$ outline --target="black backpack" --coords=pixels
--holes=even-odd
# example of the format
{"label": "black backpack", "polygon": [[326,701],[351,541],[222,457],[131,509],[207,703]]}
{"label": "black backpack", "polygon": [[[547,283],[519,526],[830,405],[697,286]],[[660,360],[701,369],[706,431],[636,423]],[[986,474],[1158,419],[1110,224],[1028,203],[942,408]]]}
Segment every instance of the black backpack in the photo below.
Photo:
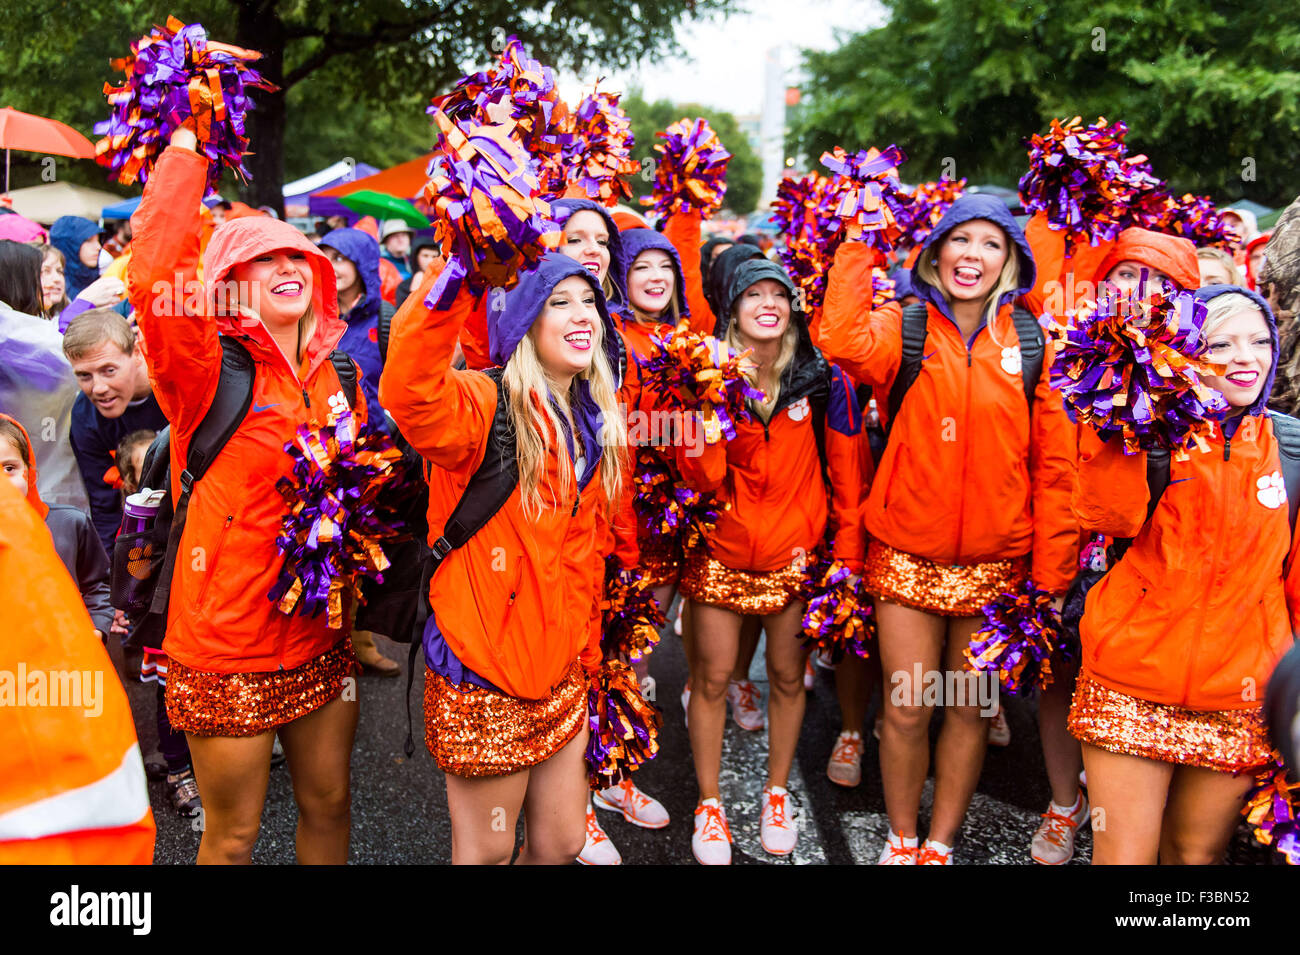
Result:
{"label": "black backpack", "polygon": [[[140,531],[123,529],[115,540],[110,579],[112,604],[131,619],[147,646],[162,646],[174,567],[193,489],[240,426],[252,402],[255,364],[246,347],[234,338],[221,334],[222,362],[213,401],[193,434],[187,452],[186,466],[180,477],[181,492],[174,504],[171,500],[170,449],[170,425],[159,432],[146,452],[139,487],[166,490],[157,514],[149,526]],[[355,405],[359,371],[351,358],[336,349],[329,355],[350,407]]]}
{"label": "black backpack", "polygon": [[[892,427],[897,418],[905,397],[919,375],[923,361],[924,346],[928,331],[928,309],[924,304],[914,304],[904,307],[901,320],[902,342],[901,363],[888,397],[888,415],[885,426],[876,425],[869,429],[869,439],[875,461],[879,464]],[[1041,372],[1045,349],[1045,338],[1041,328],[1028,311],[1018,305],[1013,308],[1012,319],[1018,335],[1021,358],[1021,372],[1024,391],[1028,406],[1032,408],[1036,388]]]}
{"label": "black backpack", "polygon": [[[1294,535],[1300,503],[1300,420],[1277,412],[1269,411],[1278,445],[1280,466],[1286,491],[1289,523]],[[1107,567],[1103,570],[1084,569],[1079,572],[1067,591],[1062,610],[1062,624],[1066,634],[1077,644],[1079,637],[1079,623],[1083,614],[1087,594],[1123,557],[1135,538],[1115,538],[1107,551]],[[1166,449],[1147,453],[1147,482],[1149,494],[1146,520],[1149,522],[1170,482],[1171,455]]]}

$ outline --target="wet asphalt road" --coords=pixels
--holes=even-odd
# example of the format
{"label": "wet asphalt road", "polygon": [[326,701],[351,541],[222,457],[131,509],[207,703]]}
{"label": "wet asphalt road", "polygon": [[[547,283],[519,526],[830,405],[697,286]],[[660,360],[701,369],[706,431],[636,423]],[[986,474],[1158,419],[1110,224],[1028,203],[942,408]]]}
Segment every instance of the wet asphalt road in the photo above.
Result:
{"label": "wet asphalt road", "polygon": [[[800,836],[795,852],[781,860],[764,853],[758,840],[758,801],[764,781],[766,732],[743,732],[729,719],[724,746],[722,792],[734,839],[734,864],[869,864],[875,861],[887,833],[878,764],[878,748],[867,720],[862,785],[848,791],[829,782],[824,770],[840,726],[832,672],[817,669],[789,787],[795,800]],[[443,778],[423,744],[421,711],[423,666],[420,660],[410,700],[418,751],[410,761],[402,753],[406,735],[405,680],[367,676],[360,679],[361,717],[352,760],[352,863],[449,864],[450,837]],[[1003,697],[1013,741],[1006,749],[990,748],[980,784],[955,851],[957,864],[1029,864],[1028,843],[1049,798],[1031,703]],[[664,802],[672,818],[668,828],[652,832],[633,827],[616,814],[600,812],[600,820],[627,864],[695,864],[689,847],[697,795],[679,697],[686,677],[681,642],[669,632],[652,656],[650,666],[664,718],[660,754],[637,777],[639,787]],[[254,862],[293,864],[296,815],[287,768],[273,769]],[[200,838],[195,824],[170,808],[163,781],[149,783],[158,829],[155,864],[188,864],[194,860]],[[134,678],[126,680],[143,752],[148,756],[157,749],[153,684],[140,684],[138,658],[129,656],[124,663]],[[1235,840],[1229,858],[1238,863],[1267,862],[1267,854],[1249,842],[1243,829]],[[406,666],[406,647],[377,638],[383,651]],[[1090,838],[1082,832],[1074,864],[1082,864],[1088,857]],[[766,694],[760,647],[752,673]],[[923,827],[931,789],[928,782],[921,818]]]}

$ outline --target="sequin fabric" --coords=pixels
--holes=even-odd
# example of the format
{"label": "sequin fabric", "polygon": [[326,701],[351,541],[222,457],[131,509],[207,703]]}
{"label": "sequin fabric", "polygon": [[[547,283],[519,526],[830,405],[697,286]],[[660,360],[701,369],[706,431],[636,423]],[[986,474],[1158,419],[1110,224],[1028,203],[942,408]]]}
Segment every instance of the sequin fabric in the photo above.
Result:
{"label": "sequin fabric", "polygon": [[525,700],[469,684],[456,685],[436,673],[426,672],[424,699],[426,745],[443,772],[462,777],[506,775],[537,765],[556,753],[575,736],[587,720],[587,679],[581,666],[575,661],[557,686],[544,699]]}
{"label": "sequin fabric", "polygon": [[315,711],[339,695],[357,663],[350,640],[345,639],[321,655],[291,670],[247,673],[217,673],[193,669],[173,659],[169,661],[165,698],[168,718],[174,729],[200,736],[245,737],[260,735]]}
{"label": "sequin fabric", "polygon": [[651,589],[668,584],[676,584],[682,571],[683,563],[682,549],[677,535],[652,534],[643,532],[638,541],[640,563],[638,567]]}
{"label": "sequin fabric", "polygon": [[1195,711],[1172,705],[1151,702],[1115,691],[1081,674],[1077,681],[1067,726],[1076,738],[1108,751],[1223,772],[1250,771],[1270,762],[1270,747],[1262,707],[1217,711]]}
{"label": "sequin fabric", "polygon": [[868,546],[863,576],[864,585],[869,592],[884,600],[936,614],[954,616],[980,616],[983,606],[1002,594],[1013,591],[1028,578],[1031,568],[1031,557],[1026,556],[963,566],[945,565],[894,549],[873,539]]}
{"label": "sequin fabric", "polygon": [[701,547],[686,552],[680,586],[683,594],[691,599],[745,615],[777,614],[798,597],[805,570],[797,565],[770,572],[751,572],[733,569],[709,557],[706,550]]}

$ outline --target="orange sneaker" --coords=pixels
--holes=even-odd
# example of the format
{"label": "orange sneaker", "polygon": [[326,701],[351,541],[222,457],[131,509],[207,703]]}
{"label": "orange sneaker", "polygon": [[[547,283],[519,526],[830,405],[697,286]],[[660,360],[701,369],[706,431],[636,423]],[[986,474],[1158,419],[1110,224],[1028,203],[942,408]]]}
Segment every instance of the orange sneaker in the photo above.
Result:
{"label": "orange sneaker", "polygon": [[621,856],[600,825],[589,800],[586,812],[586,841],[582,851],[577,858],[578,862],[584,865],[621,865]]}
{"label": "orange sneaker", "polygon": [[917,864],[918,848],[918,837],[902,837],[891,830],[877,863],[879,865],[913,865]]}
{"label": "orange sneaker", "polygon": [[858,786],[861,781],[861,765],[863,741],[860,733],[844,731],[839,734],[827,765],[827,777],[835,784],[849,788]]}
{"label": "orange sneaker", "polygon": [[711,798],[700,802],[695,811],[694,828],[692,839],[692,850],[697,862],[703,865],[730,865],[732,840],[724,809],[717,798]]}
{"label": "orange sneaker", "polygon": [[621,812],[626,821],[641,828],[656,830],[666,827],[670,821],[668,812],[659,801],[647,795],[638,788],[631,779],[627,778],[614,786],[600,791],[593,795],[593,802],[596,807],[607,810]]}
{"label": "orange sneaker", "polygon": [[953,865],[953,851],[951,847],[934,840],[927,839],[921,847],[917,856],[917,865]]}
{"label": "orange sneaker", "polygon": [[790,795],[784,787],[774,786],[763,789],[760,834],[761,843],[765,851],[774,855],[787,855],[792,852],[797,840],[797,826],[790,816]]}

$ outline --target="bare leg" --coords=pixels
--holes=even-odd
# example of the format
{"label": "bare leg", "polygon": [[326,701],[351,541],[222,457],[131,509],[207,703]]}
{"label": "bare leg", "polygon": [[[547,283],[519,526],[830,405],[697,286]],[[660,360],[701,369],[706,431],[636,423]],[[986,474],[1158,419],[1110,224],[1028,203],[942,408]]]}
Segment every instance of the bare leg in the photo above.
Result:
{"label": "bare leg", "polygon": [[203,828],[197,860],[198,864],[249,864],[259,830],[269,777],[271,749],[274,733],[268,732],[254,737],[205,737],[187,733],[195,777],[203,804]]}
{"label": "bare leg", "polygon": [[748,680],[753,660],[757,649],[760,634],[763,628],[762,620],[755,616],[746,616],[742,620],[737,661],[731,677],[731,681],[739,682]]}
{"label": "bare leg", "polygon": [[454,865],[509,865],[515,844],[515,833],[519,812],[523,804],[529,780],[529,769],[507,775],[469,778],[445,774],[446,788],[452,832],[452,860]]}
{"label": "bare leg", "polygon": [[525,840],[517,861],[525,865],[566,865],[572,863],[583,850],[585,842],[585,815],[589,792],[585,753],[589,732],[585,723],[577,735],[555,754],[530,770],[524,802],[525,826]]}
{"label": "bare leg", "polygon": [[693,603],[696,662],[688,713],[689,733],[701,800],[719,796],[718,781],[726,713],[726,692],[737,654],[741,617],[731,611],[708,604]]}
{"label": "bare leg", "polygon": [[1162,819],[1174,769],[1172,764],[1125,754],[1114,753],[1084,742],[1082,746],[1083,760],[1087,771],[1091,804],[1093,840],[1092,864],[1155,865],[1160,844]]}
{"label": "bare leg", "polygon": [[767,634],[766,659],[770,690],[769,707],[769,734],[768,785],[786,787],[798,742],[806,705],[806,694],[803,687],[803,673],[807,654],[799,638],[804,605],[796,600],[778,614],[761,618]]}
{"label": "bare leg", "polygon": [[1253,781],[1251,774],[1237,776],[1200,767],[1176,766],[1161,826],[1159,858],[1162,865],[1212,865],[1221,864]]}
{"label": "bare leg", "polygon": [[1079,788],[1078,778],[1082,767],[1082,756],[1079,741],[1068,732],[1067,719],[1077,672],[1077,664],[1068,663],[1057,654],[1052,657],[1053,683],[1039,694],[1038,723],[1044,760],[1053,802],[1066,807],[1073,805],[1077,797]]}
{"label": "bare leg", "polygon": [[976,691],[979,675],[966,670],[963,652],[974,633],[983,623],[983,618],[960,617],[948,619],[948,637],[945,652],[945,670],[963,675],[966,703],[958,706],[954,700],[945,700],[944,718],[936,746],[934,804],[929,838],[952,846],[978,782],[986,749],[989,717],[982,715]]}
{"label": "bare leg", "polygon": [[836,693],[841,713],[842,732],[862,732],[871,693],[874,667],[871,661],[849,654],[839,664],[835,670]]}
{"label": "bare leg", "polygon": [[339,696],[315,711],[279,728],[299,812],[296,838],[297,860],[303,864],[343,864],[347,862],[350,837],[350,758],[359,715],[358,701]]}

